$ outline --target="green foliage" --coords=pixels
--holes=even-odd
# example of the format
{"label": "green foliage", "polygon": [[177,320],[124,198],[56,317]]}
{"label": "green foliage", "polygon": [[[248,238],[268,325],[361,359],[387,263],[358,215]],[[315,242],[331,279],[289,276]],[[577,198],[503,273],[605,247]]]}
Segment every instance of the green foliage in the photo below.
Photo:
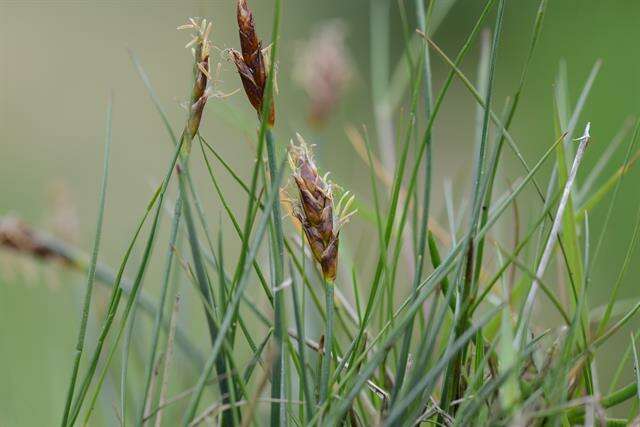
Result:
{"label": "green foliage", "polygon": [[[371,0],[372,82],[375,140],[364,130],[365,162],[354,167],[369,177],[369,190],[356,192],[356,206],[364,212],[341,230],[337,281],[326,281],[298,223],[287,219],[288,198],[283,195],[289,173],[283,141],[289,140],[287,117],[279,117],[272,129],[268,119],[272,103],[277,107],[276,74],[280,37],[281,1],[275,0],[269,67],[260,117],[238,126],[255,130],[256,158],[228,161],[218,148],[228,142],[207,134],[176,133],[137,55],[129,54],[161,120],[173,150],[163,179],[142,214],[115,273],[98,259],[105,205],[111,134],[111,103],[108,112],[104,170],[92,256],[53,240],[47,242],[76,268],[86,272],[85,295],[65,405],[61,410],[61,425],[92,424],[101,397],[117,382],[120,398],[98,410],[115,424],[156,425],[306,425],[394,426],[427,425],[572,425],[600,419],[606,426],[630,423],[639,417],[640,375],[635,333],[611,380],[598,377],[598,352],[635,319],[640,303],[619,298],[618,289],[633,259],[640,236],[640,208],[623,258],[609,284],[611,296],[603,307],[592,307],[588,299],[597,259],[625,176],[639,157],[635,150],[640,133],[640,120],[631,137],[622,166],[610,177],[599,176],[614,156],[609,151],[592,175],[581,171],[582,157],[590,155],[589,124],[580,139],[584,111],[601,63],[596,62],[573,108],[568,93],[569,82],[561,65],[554,94],[552,140],[540,142],[542,155],[527,161],[512,126],[519,108],[527,100],[526,81],[544,26],[548,0],[540,0],[518,84],[504,103],[499,94],[502,30],[516,2],[487,0],[458,52],[450,58],[436,41],[435,29],[455,1],[399,3],[406,47],[399,59],[388,52],[390,7],[382,0]],[[452,192],[447,189],[449,227],[440,226],[432,198],[443,177],[434,176],[440,147],[448,140],[434,131],[455,78],[477,105],[477,135],[465,151],[472,185],[456,180],[456,192],[465,196],[459,207],[454,205]],[[209,339],[177,318],[177,294],[193,294]],[[477,37],[493,16],[492,37],[485,37],[476,87],[462,69],[467,55],[478,46]],[[104,284],[111,295],[99,316],[97,338],[87,333],[90,312],[96,311],[93,282]],[[156,299],[142,289],[153,261],[161,267],[160,293]],[[589,214],[601,210],[607,214],[602,230],[591,230]],[[444,82],[436,82],[431,72],[433,59],[441,60],[447,73]],[[215,228],[206,201],[214,199],[223,218]],[[236,246],[223,238],[223,221],[231,223]],[[171,227],[166,243],[161,216],[169,210]],[[206,171],[206,186],[192,176],[193,165]],[[635,374],[618,387],[624,368],[633,367]],[[228,195],[238,193],[245,204],[239,209]],[[332,170],[332,158],[324,155],[321,170]],[[127,267],[136,262],[132,281],[126,277]],[[154,246],[162,245],[165,257],[155,257]],[[613,143],[617,148],[626,137],[623,130]],[[201,147],[196,156],[190,155],[193,141]],[[505,103],[504,114],[496,114],[495,105]],[[506,186],[500,184],[514,173],[519,175]],[[175,195],[173,210],[164,206]],[[614,385],[608,392],[601,391],[602,384]],[[254,18],[266,28],[263,16]],[[122,351],[120,363],[112,356]],[[281,86],[290,78],[280,75]]]}

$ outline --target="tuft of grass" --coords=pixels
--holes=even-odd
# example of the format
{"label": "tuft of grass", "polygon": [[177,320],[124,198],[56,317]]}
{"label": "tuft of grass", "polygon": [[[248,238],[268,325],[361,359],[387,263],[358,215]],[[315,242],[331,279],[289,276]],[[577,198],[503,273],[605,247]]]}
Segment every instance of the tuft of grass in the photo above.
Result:
{"label": "tuft of grass", "polygon": [[[613,337],[628,331],[640,310],[639,301],[619,299],[619,289],[628,272],[640,239],[640,209],[633,225],[625,255],[613,277],[596,276],[600,253],[614,217],[619,195],[640,155],[636,150],[640,129],[638,120],[621,166],[609,176],[604,175],[631,127],[626,123],[590,172],[580,166],[591,154],[591,125],[598,130],[599,117],[583,118],[601,63],[596,61],[574,103],[571,98],[565,64],[561,64],[554,91],[549,141],[530,141],[543,148],[537,158],[525,158],[522,148],[530,137],[513,132],[520,106],[527,102],[531,65],[540,51],[548,0],[539,0],[519,79],[505,100],[499,96],[502,31],[515,2],[487,0],[455,56],[442,49],[435,30],[455,1],[390,3],[374,0],[370,5],[372,124],[346,126],[348,136],[364,162],[353,167],[370,178],[367,189],[317,173],[339,168],[330,154],[314,163],[310,146],[291,144],[286,155],[284,141],[298,137],[282,108],[276,110],[277,85],[291,80],[278,66],[283,2],[274,0],[271,40],[262,42],[255,29],[267,25],[266,17],[252,13],[248,0],[237,0],[237,19],[241,51],[229,51],[248,102],[259,118],[247,119],[232,106],[205,110],[207,105],[225,102],[210,60],[212,28],[206,19],[191,19],[181,28],[193,31],[192,85],[182,132],[176,132],[137,54],[129,53],[173,146],[165,173],[141,215],[115,270],[98,259],[107,192],[112,106],[109,102],[103,173],[92,253],[88,254],[15,219],[0,218],[0,246],[85,273],[86,279],[78,333],[61,420],[62,427],[97,423],[94,412],[123,425],[323,426],[498,425],[628,425],[640,420],[640,375],[635,330],[610,379],[600,372]],[[454,79],[458,78],[476,109],[473,115],[457,119],[476,128],[474,138],[464,142],[470,186],[449,170],[441,177],[433,172],[448,136],[433,135]],[[235,130],[254,139],[255,158],[226,159],[221,153],[224,141],[201,124],[225,110],[233,110]],[[91,311],[95,311],[94,282],[110,293],[95,339],[89,333]],[[398,58],[389,51],[391,18],[401,21],[405,48]],[[175,197],[164,258],[153,251],[163,237],[165,200]],[[152,262],[162,268],[157,295],[147,290]],[[107,389],[121,390],[113,408],[96,405]],[[465,74],[467,55],[481,51],[476,77]],[[595,286],[605,286],[611,291],[606,301],[590,301]],[[443,213],[432,194],[442,184],[445,188]],[[444,77],[432,72],[432,57],[446,64]],[[595,227],[591,220],[593,212],[604,212],[604,225]],[[220,212],[220,222],[211,221],[211,198]],[[322,153],[332,153],[339,141],[326,141]],[[315,129],[306,129],[311,143],[322,138]],[[206,171],[206,186],[197,180],[197,167]],[[192,316],[191,296],[202,307]],[[130,279],[124,274],[140,256]],[[481,27],[493,25],[477,42]],[[94,350],[83,362],[90,340]],[[192,157],[194,141],[201,151]]]}

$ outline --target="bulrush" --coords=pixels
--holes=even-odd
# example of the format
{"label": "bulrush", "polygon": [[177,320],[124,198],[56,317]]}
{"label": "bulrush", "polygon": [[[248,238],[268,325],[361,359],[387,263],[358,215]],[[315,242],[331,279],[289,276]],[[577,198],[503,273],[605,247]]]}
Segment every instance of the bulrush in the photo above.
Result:
{"label": "bulrush", "polygon": [[334,206],[333,184],[327,180],[327,174],[323,177],[318,174],[311,150],[299,134],[297,136],[298,144],[292,143],[289,152],[289,161],[293,172],[293,176],[299,195],[299,201],[294,203],[293,214],[300,222],[306,236],[314,258],[320,264],[325,280],[331,282],[335,281],[338,259],[339,234],[342,227],[356,211],[348,212],[354,197],[345,191],[338,203]]}
{"label": "bulrush", "polygon": [[189,144],[198,132],[204,108],[208,99],[213,94],[208,84],[211,79],[209,61],[211,44],[208,38],[211,32],[212,24],[205,19],[198,22],[196,19],[190,18],[188,23],[179,27],[178,30],[187,29],[193,30],[193,35],[191,40],[185,47],[191,48],[195,59],[194,66],[194,83],[188,108],[189,114],[185,129],[184,134]]}
{"label": "bulrush", "polygon": [[[244,88],[249,101],[256,110],[261,117],[263,105],[265,89],[267,80],[267,74],[265,60],[262,50],[262,45],[256,33],[254,20],[252,11],[249,8],[246,0],[238,0],[237,5],[237,19],[238,23],[241,48],[241,53],[231,48],[230,52],[231,56],[237,68]],[[275,111],[273,102],[270,107],[268,122],[270,126],[273,126],[275,119]]]}

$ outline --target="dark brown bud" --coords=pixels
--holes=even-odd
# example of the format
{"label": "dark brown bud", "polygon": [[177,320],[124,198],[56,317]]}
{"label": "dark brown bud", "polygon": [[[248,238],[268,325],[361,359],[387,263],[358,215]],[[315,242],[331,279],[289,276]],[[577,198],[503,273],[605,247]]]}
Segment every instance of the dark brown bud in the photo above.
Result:
{"label": "dark brown bud", "polygon": [[[315,260],[320,264],[325,280],[333,282],[337,273],[339,238],[340,229],[353,213],[346,213],[353,198],[349,198],[346,192],[337,206],[334,206],[332,186],[325,178],[319,175],[310,150],[302,138],[298,136],[299,144],[290,146],[289,159],[293,172],[293,178],[298,191],[299,199],[294,208],[294,216],[299,220],[306,237]],[[343,200],[347,201],[341,206]]]}
{"label": "dark brown bud", "polygon": [[246,0],[238,0],[237,7],[237,20],[239,28],[239,32],[241,47],[244,59],[247,63],[251,63],[252,57],[260,48],[260,43],[255,31],[255,26],[253,14],[249,8]]}
{"label": "dark brown bud", "polygon": [[[241,48],[241,52],[234,50],[230,51],[231,56],[237,68],[246,94],[251,104],[256,110],[261,118],[267,79],[267,74],[265,61],[262,49],[262,45],[256,33],[254,20],[252,11],[249,8],[246,0],[238,0],[237,7],[237,19],[238,23]],[[268,120],[269,125],[273,126],[275,119],[275,111],[273,103],[271,103]]]}

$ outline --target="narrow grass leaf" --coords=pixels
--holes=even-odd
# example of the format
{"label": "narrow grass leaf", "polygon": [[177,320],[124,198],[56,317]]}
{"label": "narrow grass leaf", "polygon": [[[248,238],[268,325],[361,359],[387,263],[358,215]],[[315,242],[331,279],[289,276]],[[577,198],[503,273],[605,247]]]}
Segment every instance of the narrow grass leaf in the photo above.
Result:
{"label": "narrow grass leaf", "polygon": [[110,97],[107,109],[106,122],[106,134],[104,150],[104,160],[102,180],[100,192],[97,223],[92,253],[87,275],[86,288],[83,306],[72,371],[65,404],[62,421],[62,426],[66,426],[68,420],[74,393],[80,363],[84,349],[84,345],[93,289],[96,273],[100,243],[102,234],[107,187],[109,164],[109,159],[112,136],[112,98]]}

